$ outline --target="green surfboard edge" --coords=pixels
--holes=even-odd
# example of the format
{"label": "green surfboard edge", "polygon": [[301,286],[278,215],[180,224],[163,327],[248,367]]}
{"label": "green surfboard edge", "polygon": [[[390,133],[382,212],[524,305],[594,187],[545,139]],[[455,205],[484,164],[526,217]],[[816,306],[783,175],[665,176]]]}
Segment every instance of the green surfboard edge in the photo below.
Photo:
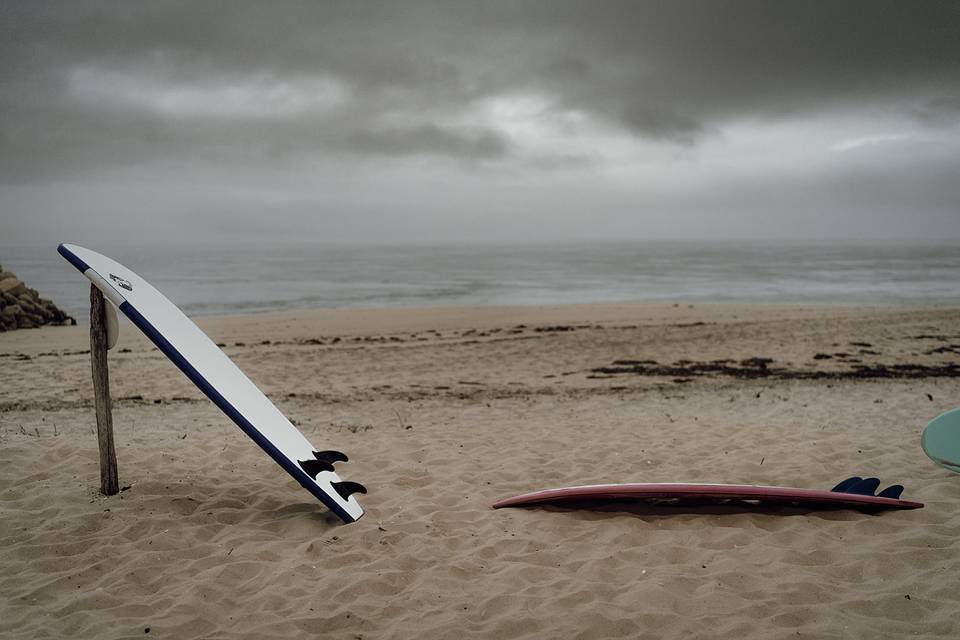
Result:
{"label": "green surfboard edge", "polygon": [[940,415],[929,422],[923,432],[921,439],[921,445],[925,454],[937,464],[955,473],[960,473],[960,408],[955,408]]}

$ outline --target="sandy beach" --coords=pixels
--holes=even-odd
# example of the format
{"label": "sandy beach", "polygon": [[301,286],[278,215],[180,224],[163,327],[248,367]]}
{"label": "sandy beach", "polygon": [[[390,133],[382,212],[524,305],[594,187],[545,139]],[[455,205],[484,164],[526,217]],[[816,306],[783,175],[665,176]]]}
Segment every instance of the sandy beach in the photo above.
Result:
{"label": "sandy beach", "polygon": [[[201,326],[318,447],[347,452],[341,475],[367,485],[362,520],[344,526],[282,471],[129,323],[109,359],[122,493],[100,496],[87,327],[48,327],[0,335],[0,638],[610,638],[955,638],[960,630],[960,478],[930,463],[918,443],[927,421],[960,403],[960,308],[956,307],[653,304],[308,311],[198,318]],[[539,489],[588,483],[698,481],[828,488],[852,474],[905,485],[904,498],[925,502],[924,510],[880,513],[741,507],[489,508],[499,498]]]}

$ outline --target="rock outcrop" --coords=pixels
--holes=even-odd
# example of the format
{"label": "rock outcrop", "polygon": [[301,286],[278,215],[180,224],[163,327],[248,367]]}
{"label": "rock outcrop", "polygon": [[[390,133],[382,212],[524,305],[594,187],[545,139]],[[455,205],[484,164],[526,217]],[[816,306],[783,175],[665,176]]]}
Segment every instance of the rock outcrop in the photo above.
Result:
{"label": "rock outcrop", "polygon": [[34,328],[45,325],[76,325],[76,320],[61,310],[51,301],[40,297],[37,291],[28,287],[16,277],[13,273],[5,271],[0,266],[0,331],[7,331],[22,328]]}

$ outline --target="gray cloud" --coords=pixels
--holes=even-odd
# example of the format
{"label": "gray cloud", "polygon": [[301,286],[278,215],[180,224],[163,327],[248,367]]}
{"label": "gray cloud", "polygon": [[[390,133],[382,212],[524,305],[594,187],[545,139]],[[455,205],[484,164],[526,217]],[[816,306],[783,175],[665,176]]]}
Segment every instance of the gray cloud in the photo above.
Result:
{"label": "gray cloud", "polygon": [[[471,220],[470,201],[502,202],[508,221],[521,215],[544,221],[572,217],[555,228],[577,229],[572,206],[602,201],[609,220],[642,219],[652,211],[687,211],[692,233],[705,207],[730,195],[732,209],[767,205],[772,220],[803,215],[799,200],[820,208],[887,202],[892,189],[921,216],[928,209],[935,228],[959,231],[956,223],[943,222],[943,207],[957,207],[956,189],[942,171],[960,136],[960,5],[952,1],[777,3],[759,2],[286,2],[21,2],[0,5],[0,205],[0,216],[20,216],[36,206],[59,209],[52,191],[27,193],[65,182],[87,186],[119,209],[139,199],[125,187],[112,196],[103,184],[143,185],[144,190],[188,182],[194,197],[178,201],[176,210],[219,219],[229,216],[220,185],[260,180],[266,192],[285,192],[288,217],[305,226],[323,214],[327,195],[303,191],[305,183],[346,189],[335,205],[346,212],[377,209],[365,199],[368,192],[387,188],[391,208],[414,211],[459,209]],[[444,192],[459,197],[424,201],[419,188],[427,171],[444,178]],[[560,197],[571,183],[584,198]],[[512,202],[520,191],[528,208]]]}
{"label": "gray cloud", "polygon": [[400,129],[380,129],[355,131],[337,142],[346,150],[362,153],[393,155],[406,155],[422,153],[479,158],[491,158],[503,155],[507,150],[507,143],[501,136],[489,131],[482,131],[476,134],[465,131],[453,131],[430,125],[425,125],[412,128]]}

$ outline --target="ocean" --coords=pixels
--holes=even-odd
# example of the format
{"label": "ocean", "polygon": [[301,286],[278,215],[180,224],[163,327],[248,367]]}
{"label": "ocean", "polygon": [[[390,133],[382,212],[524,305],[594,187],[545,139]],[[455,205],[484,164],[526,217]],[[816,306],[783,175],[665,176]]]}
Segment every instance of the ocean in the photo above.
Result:
{"label": "ocean", "polygon": [[[446,305],[628,302],[905,303],[960,303],[960,247],[943,244],[832,244],[761,242],[625,242],[546,245],[329,246],[298,244],[259,244],[247,246],[89,246],[122,262],[153,283],[189,315],[229,314],[292,309],[355,307],[404,307]],[[50,246],[0,247],[0,264],[82,322],[88,315],[88,282]]]}

